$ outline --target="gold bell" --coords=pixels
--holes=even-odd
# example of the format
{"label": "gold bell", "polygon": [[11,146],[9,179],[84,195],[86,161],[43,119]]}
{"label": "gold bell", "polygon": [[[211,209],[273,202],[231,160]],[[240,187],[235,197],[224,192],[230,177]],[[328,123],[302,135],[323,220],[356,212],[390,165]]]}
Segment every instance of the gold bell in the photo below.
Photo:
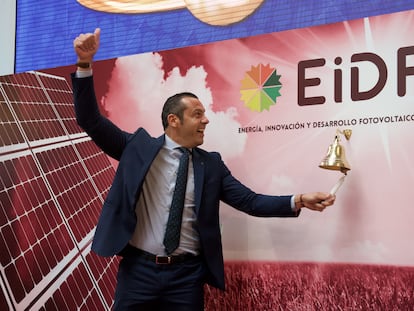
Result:
{"label": "gold bell", "polygon": [[349,139],[351,135],[351,130],[345,130],[341,133],[338,129],[333,144],[330,145],[328,149],[327,154],[319,165],[320,169],[321,168],[332,170],[338,170],[345,174],[351,169],[349,164],[346,159],[345,154],[344,148],[340,143],[340,133],[344,134],[347,139]]}

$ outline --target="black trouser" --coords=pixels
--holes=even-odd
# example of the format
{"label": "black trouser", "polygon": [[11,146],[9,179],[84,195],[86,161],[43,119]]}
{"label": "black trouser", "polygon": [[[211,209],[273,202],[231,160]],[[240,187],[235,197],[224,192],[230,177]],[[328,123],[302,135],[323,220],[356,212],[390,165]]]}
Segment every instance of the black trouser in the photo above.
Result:
{"label": "black trouser", "polygon": [[121,261],[119,266],[117,286],[115,294],[114,311],[135,310],[144,310],[159,311],[163,310],[174,311],[200,311],[204,310],[204,292],[205,266],[200,256],[187,258],[184,261],[170,264],[158,264],[148,259],[141,256],[125,256]]}

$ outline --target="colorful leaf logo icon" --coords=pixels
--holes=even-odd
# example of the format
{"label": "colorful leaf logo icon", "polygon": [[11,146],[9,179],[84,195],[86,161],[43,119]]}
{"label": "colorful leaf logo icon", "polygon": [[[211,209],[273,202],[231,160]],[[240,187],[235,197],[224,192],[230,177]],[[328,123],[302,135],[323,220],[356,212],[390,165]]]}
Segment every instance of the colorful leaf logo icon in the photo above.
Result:
{"label": "colorful leaf logo icon", "polygon": [[255,111],[262,112],[264,109],[269,110],[271,106],[276,104],[277,97],[281,96],[280,91],[282,85],[279,78],[282,76],[277,74],[277,70],[269,65],[260,64],[256,66],[252,66],[250,71],[246,72],[245,76],[241,82],[241,99],[250,110]]}

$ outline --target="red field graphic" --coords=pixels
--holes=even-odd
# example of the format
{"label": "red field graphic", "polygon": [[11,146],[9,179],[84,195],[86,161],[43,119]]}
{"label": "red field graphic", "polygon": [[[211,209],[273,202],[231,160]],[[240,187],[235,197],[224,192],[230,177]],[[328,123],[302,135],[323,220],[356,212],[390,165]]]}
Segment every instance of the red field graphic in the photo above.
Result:
{"label": "red field graphic", "polygon": [[226,278],[226,293],[207,287],[205,301],[206,311],[248,311],[259,310],[263,311],[302,310],[414,310],[414,267],[379,266],[375,265],[299,263],[255,262],[225,262]]}

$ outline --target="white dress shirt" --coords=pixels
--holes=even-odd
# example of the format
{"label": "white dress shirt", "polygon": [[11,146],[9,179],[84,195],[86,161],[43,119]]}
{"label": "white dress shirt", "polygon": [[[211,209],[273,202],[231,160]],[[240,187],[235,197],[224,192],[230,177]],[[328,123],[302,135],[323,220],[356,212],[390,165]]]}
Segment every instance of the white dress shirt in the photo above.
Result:
{"label": "white dress shirt", "polygon": [[[154,160],[145,178],[141,192],[136,205],[137,224],[133,235],[129,243],[135,247],[157,255],[166,255],[163,243],[164,236],[168,219],[170,207],[174,190],[179,161],[182,152],[174,148],[181,147],[173,141],[166,135],[164,145]],[[184,209],[182,221],[180,245],[172,254],[190,253],[195,254],[199,254],[199,237],[195,227],[196,221],[194,194],[194,173],[191,153],[190,156]]]}

